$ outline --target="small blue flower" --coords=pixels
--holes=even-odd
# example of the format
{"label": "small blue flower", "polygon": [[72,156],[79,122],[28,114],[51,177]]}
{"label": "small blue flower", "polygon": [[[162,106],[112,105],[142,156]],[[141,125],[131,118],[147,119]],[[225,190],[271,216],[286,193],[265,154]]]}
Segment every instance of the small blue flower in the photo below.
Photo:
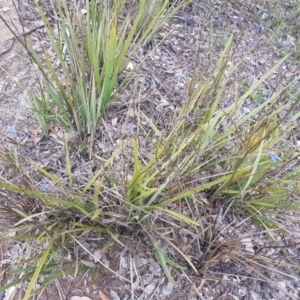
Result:
{"label": "small blue flower", "polygon": [[31,156],[32,150],[30,149],[25,149],[24,153],[25,151],[25,155],[29,156],[30,154]]}
{"label": "small blue flower", "polygon": [[133,132],[136,127],[136,125],[131,122],[129,123],[127,124],[129,125],[127,125],[130,132],[130,133],[134,133]]}
{"label": "small blue flower", "polygon": [[272,162],[275,163],[280,160],[281,160],[276,154],[276,153],[272,151],[268,151],[267,154],[269,155]]}
{"label": "small blue flower", "polygon": [[15,128],[15,124],[11,125],[13,126],[7,125],[7,128],[6,132],[9,133],[17,133],[16,129]]}
{"label": "small blue flower", "polygon": [[40,191],[44,193],[46,193],[50,185],[49,183],[41,183],[39,186]]}
{"label": "small blue flower", "polygon": [[227,108],[229,105],[226,101],[223,105],[223,108]]}
{"label": "small blue flower", "polygon": [[7,175],[9,172],[9,168],[7,167],[5,167],[3,171],[2,170],[3,174]]}
{"label": "small blue flower", "polygon": [[259,25],[258,30],[260,32],[262,32],[264,29],[263,25]]}
{"label": "small blue flower", "polygon": [[179,72],[178,70],[175,74],[175,76],[179,82],[180,81],[184,78],[185,78],[185,74],[183,74],[181,70]]}
{"label": "small blue flower", "polygon": [[189,26],[194,25],[195,22],[193,17],[190,17],[186,19],[186,24]]}

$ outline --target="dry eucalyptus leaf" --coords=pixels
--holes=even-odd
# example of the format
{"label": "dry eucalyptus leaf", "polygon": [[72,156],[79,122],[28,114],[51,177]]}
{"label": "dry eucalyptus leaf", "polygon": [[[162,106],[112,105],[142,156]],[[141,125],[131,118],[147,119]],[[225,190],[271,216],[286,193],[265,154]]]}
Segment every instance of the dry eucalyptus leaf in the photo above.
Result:
{"label": "dry eucalyptus leaf", "polygon": [[103,254],[102,256],[102,251],[100,250],[96,250],[98,251],[95,251],[93,255],[94,257],[94,261],[95,263],[99,262],[102,258]]}
{"label": "dry eucalyptus leaf", "polygon": [[20,244],[16,244],[11,248],[10,255],[12,260],[15,260],[20,257],[20,255],[21,249]]}
{"label": "dry eucalyptus leaf", "polygon": [[160,264],[154,263],[149,266],[149,271],[154,275],[152,276],[157,276],[159,277],[161,273],[161,267],[158,265]]}
{"label": "dry eucalyptus leaf", "polygon": [[144,292],[146,295],[150,295],[154,290],[156,286],[154,282],[150,283],[145,289]]}
{"label": "dry eucalyptus leaf", "polygon": [[149,263],[149,260],[143,257],[139,257],[137,258],[138,266],[141,267]]}
{"label": "dry eucalyptus leaf", "polygon": [[100,300],[112,300],[102,292],[100,291],[98,291],[100,298]]}
{"label": "dry eucalyptus leaf", "polygon": [[111,122],[113,127],[115,127],[117,123],[118,119],[119,118],[113,118]]}
{"label": "dry eucalyptus leaf", "polygon": [[155,108],[157,111],[162,112],[165,107],[169,106],[169,102],[166,100],[164,99],[163,98]]}
{"label": "dry eucalyptus leaf", "polygon": [[231,260],[230,256],[226,254],[223,254],[221,257],[221,262],[224,263],[229,263]]}
{"label": "dry eucalyptus leaf", "polygon": [[32,133],[31,138],[35,145],[37,142],[37,138],[38,134],[41,129],[41,126],[40,125],[38,126],[37,127]]}

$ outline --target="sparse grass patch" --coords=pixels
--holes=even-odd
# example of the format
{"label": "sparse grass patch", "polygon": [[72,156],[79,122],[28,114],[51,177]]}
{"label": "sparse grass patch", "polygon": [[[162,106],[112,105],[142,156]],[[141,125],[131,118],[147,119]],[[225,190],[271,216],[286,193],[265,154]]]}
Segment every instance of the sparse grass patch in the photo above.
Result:
{"label": "sparse grass patch", "polygon": [[299,57],[299,46],[298,44],[299,36],[300,5],[299,1],[283,1],[279,0],[277,1],[268,1],[265,8],[266,10],[262,17],[265,23],[267,28],[270,30],[271,34],[270,36],[274,43],[278,44],[282,49],[283,53],[293,52],[296,57]]}

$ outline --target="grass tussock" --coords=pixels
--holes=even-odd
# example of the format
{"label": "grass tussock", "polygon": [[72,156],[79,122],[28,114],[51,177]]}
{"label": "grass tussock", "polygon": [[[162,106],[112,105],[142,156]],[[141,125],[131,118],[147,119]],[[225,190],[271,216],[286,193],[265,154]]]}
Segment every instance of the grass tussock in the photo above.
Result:
{"label": "grass tussock", "polygon": [[35,4],[46,27],[48,36],[51,41],[52,51],[56,55],[54,60],[44,48],[41,53],[37,53],[30,44],[28,49],[42,76],[41,77],[39,94],[33,94],[33,110],[45,133],[48,133],[51,122],[57,123],[61,126],[77,133],[83,141],[87,135],[90,135],[90,144],[92,145],[101,116],[116,94],[123,89],[139,66],[132,61],[142,46],[151,40],[168,20],[181,8],[187,5],[190,1],[152,1],[150,6],[148,1],[143,0],[133,3],[126,3],[126,1],[86,1],[86,7],[79,11],[75,9],[70,11],[65,1],[53,4],[53,9],[58,21],[53,28],[36,0]]}
{"label": "grass tussock", "polygon": [[[18,162],[18,156],[8,151],[2,152],[2,161],[14,170],[12,176],[1,176],[0,187],[6,192],[7,198],[1,205],[1,211],[15,226],[8,231],[11,239],[20,240],[37,245],[28,255],[20,258],[18,265],[27,265],[26,269],[8,271],[20,275],[18,279],[0,288],[0,291],[23,282],[30,282],[24,299],[38,293],[59,277],[88,270],[93,274],[100,268],[96,263],[79,258],[74,268],[72,254],[74,247],[82,244],[83,237],[90,234],[106,234],[106,243],[102,248],[103,253],[116,244],[122,245],[122,233],[139,232],[141,239],[157,259],[169,281],[173,281],[177,272],[189,270],[213,280],[221,279],[220,265],[238,265],[249,271],[249,277],[269,281],[259,268],[279,270],[282,265],[275,263],[270,267],[270,261],[262,255],[261,249],[245,250],[245,235],[222,239],[222,235],[232,224],[217,228],[217,218],[213,219],[213,209],[225,212],[219,216],[223,220],[229,214],[240,215],[259,226],[275,242],[274,233],[290,234],[277,217],[290,218],[282,212],[289,210],[299,211],[299,202],[295,196],[299,188],[298,148],[287,142],[293,136],[300,113],[297,109],[300,97],[294,89],[298,78],[291,78],[287,85],[279,86],[251,111],[243,114],[243,105],[288,57],[283,58],[251,86],[237,82],[236,90],[228,90],[228,83],[237,75],[244,58],[233,63],[235,35],[229,38],[210,75],[205,77],[195,66],[184,105],[174,110],[173,125],[167,130],[161,131],[151,118],[141,111],[139,117],[147,127],[140,126],[140,136],[134,136],[129,144],[121,144],[104,163],[79,185],[72,170],[70,143],[64,143],[66,178],[62,179],[34,161],[26,160],[26,171]],[[49,122],[55,122],[77,132],[83,137],[89,133],[93,138],[100,119],[107,106],[130,76],[119,85],[118,80],[138,48],[163,25],[166,19],[182,6],[167,6],[168,1],[157,1],[145,23],[141,23],[147,3],[141,0],[133,14],[121,20],[123,9],[119,2],[106,2],[86,1],[86,16],[71,15],[66,6],[58,7],[59,14],[65,16],[64,21],[59,23],[59,36],[56,36],[48,21],[44,19],[62,73],[66,80],[62,82],[54,65],[45,52],[43,62],[35,52],[31,52],[42,74],[41,96],[34,95],[34,112],[46,132]],[[131,154],[131,163],[124,178],[118,181],[114,177],[114,165],[119,163],[124,149]],[[34,183],[36,174],[52,184],[53,191],[40,191]],[[192,238],[183,246],[179,232],[183,227]],[[140,150],[141,135],[150,147],[146,158]],[[48,275],[39,288],[34,289],[37,279],[43,275]],[[189,250],[197,244],[202,257],[197,257]],[[23,195],[18,201],[9,201],[10,195]],[[225,94],[233,101],[224,106],[223,98]],[[291,260],[286,266],[298,268]],[[21,182],[26,178],[26,187]],[[290,101],[291,90],[294,100]]]}

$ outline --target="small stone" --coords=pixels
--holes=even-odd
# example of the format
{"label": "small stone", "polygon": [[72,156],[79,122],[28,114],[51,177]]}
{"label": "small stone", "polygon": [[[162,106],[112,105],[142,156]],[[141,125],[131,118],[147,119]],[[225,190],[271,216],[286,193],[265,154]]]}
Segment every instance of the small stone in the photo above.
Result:
{"label": "small stone", "polygon": [[112,290],[110,290],[110,295],[112,299],[113,300],[121,300],[120,297],[116,291]]}
{"label": "small stone", "polygon": [[168,284],[163,286],[162,290],[162,294],[165,296],[169,296],[171,295],[173,291],[173,287],[172,283],[169,282]]}

